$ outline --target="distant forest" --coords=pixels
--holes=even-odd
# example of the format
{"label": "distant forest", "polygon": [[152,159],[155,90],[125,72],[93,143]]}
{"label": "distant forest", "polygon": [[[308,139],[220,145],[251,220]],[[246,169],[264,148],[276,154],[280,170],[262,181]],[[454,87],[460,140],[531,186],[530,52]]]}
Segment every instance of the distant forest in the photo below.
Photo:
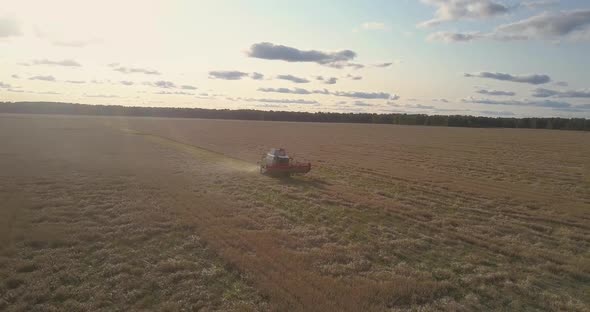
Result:
{"label": "distant forest", "polygon": [[517,118],[452,115],[448,116],[442,115],[407,114],[344,113],[268,111],[245,109],[240,110],[218,109],[188,108],[136,107],[131,107],[115,105],[93,105],[50,102],[0,102],[0,113],[55,114],[78,115],[118,116],[159,117],[190,118],[274,121],[360,123],[437,126],[489,128],[521,128],[544,129],[579,130],[590,131],[590,119],[578,118]]}

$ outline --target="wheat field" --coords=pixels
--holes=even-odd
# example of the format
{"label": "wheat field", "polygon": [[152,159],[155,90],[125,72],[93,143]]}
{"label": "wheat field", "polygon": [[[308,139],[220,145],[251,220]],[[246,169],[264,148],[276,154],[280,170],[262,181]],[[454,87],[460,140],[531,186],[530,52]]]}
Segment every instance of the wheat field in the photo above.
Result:
{"label": "wheat field", "polygon": [[[448,128],[407,126],[237,121],[183,119],[21,115],[0,115],[0,311],[168,310],[275,311],[538,311],[587,311],[590,307],[590,133],[568,131]],[[285,147],[295,158],[312,162],[310,174],[283,180],[260,175],[256,162],[269,147]]]}

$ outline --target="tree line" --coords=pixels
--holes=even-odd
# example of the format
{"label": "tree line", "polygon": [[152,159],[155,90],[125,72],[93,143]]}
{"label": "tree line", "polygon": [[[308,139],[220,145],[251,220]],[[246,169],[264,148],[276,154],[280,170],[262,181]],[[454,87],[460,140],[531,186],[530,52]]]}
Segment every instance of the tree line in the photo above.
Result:
{"label": "tree line", "polygon": [[296,112],[280,111],[267,111],[247,109],[232,110],[226,109],[183,108],[157,107],[134,107],[114,105],[93,105],[51,102],[0,102],[0,113],[45,114],[84,115],[109,116],[167,117],[182,118],[226,119],[273,121],[314,122],[361,123],[437,126],[487,128],[520,128],[543,129],[581,130],[590,131],[590,119],[580,118],[538,118],[488,117],[464,115],[448,115],[405,114],[397,113],[387,114],[365,113]]}

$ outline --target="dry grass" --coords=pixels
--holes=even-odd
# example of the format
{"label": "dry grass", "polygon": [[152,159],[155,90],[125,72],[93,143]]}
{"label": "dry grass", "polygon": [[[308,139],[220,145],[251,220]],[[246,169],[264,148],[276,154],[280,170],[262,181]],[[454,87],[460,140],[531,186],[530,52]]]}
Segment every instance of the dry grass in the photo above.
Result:
{"label": "dry grass", "polygon": [[[0,209],[0,278],[0,306],[11,310],[50,309],[165,309],[200,308],[226,310],[464,310],[554,310],[585,311],[590,305],[590,228],[588,214],[590,206],[590,138],[587,133],[570,132],[428,128],[364,125],[308,124],[169,119],[5,116],[1,118],[0,199],[7,204]],[[310,159],[316,165],[310,176],[279,180],[258,175],[254,162],[269,145],[281,145]]]}

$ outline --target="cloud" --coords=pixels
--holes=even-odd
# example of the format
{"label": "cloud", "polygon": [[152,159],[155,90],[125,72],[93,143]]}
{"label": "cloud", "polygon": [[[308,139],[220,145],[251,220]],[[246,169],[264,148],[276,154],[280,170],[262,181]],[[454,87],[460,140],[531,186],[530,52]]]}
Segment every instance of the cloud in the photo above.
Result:
{"label": "cloud", "polygon": [[264,77],[264,75],[260,73],[254,72],[250,74],[250,78],[254,80],[262,80]]}
{"label": "cloud", "polygon": [[541,101],[519,100],[502,100],[480,99],[463,99],[463,102],[470,103],[489,105],[495,105],[518,106],[539,107],[548,108],[561,109],[565,108],[569,108],[573,106],[571,103],[565,102],[545,100]]}
{"label": "cloud", "polygon": [[167,81],[157,81],[152,84],[155,86],[161,88],[176,88],[176,86],[173,82]]}
{"label": "cloud", "polygon": [[179,88],[187,90],[195,90],[198,88],[190,85],[183,85]]}
{"label": "cloud", "polygon": [[554,85],[559,86],[566,87],[570,85],[567,82],[563,81],[558,81],[560,82],[555,82]]}
{"label": "cloud", "polygon": [[0,88],[11,88],[11,85],[6,83],[4,83],[0,81]]}
{"label": "cloud", "polygon": [[459,33],[457,32],[438,32],[430,34],[427,38],[430,41],[440,41],[449,43],[468,42],[483,39],[487,39],[501,41],[545,40],[550,40],[557,41],[563,39],[570,41],[590,41],[590,10],[572,10],[574,11],[547,12],[522,20],[498,26],[494,31],[486,33],[476,32]]}
{"label": "cloud", "polygon": [[389,29],[386,25],[385,23],[379,22],[366,22],[361,24],[361,29],[366,30],[387,30]]}
{"label": "cloud", "polygon": [[278,75],[276,78],[278,79],[291,81],[295,83],[307,83],[311,82],[307,79],[294,76],[289,74],[290,75]]}
{"label": "cloud", "polygon": [[520,5],[529,9],[537,9],[546,8],[558,5],[560,1],[556,0],[541,0],[537,1],[525,1],[520,4]]}
{"label": "cloud", "polygon": [[15,79],[20,79],[20,76],[16,74],[12,74],[11,77]]}
{"label": "cloud", "polygon": [[326,66],[341,69],[339,68],[348,67],[355,69],[360,69],[365,67],[365,65],[356,63],[352,63],[348,62],[349,63],[331,63]]}
{"label": "cloud", "polygon": [[486,95],[499,96],[514,96],[515,94],[516,93],[511,91],[507,91],[489,90],[481,89],[475,92]]}
{"label": "cloud", "polygon": [[286,88],[259,88],[258,91],[263,92],[272,92],[279,93],[298,94],[312,94],[312,92],[305,89],[299,88],[290,89]]}
{"label": "cloud", "polygon": [[371,107],[376,105],[372,103],[369,103],[361,101],[355,101],[354,100],[353,105],[357,106],[366,107]]}
{"label": "cloud", "polygon": [[116,98],[120,97],[118,95],[106,94],[84,94],[85,97],[100,98]]}
{"label": "cloud", "polygon": [[38,76],[34,76],[29,78],[29,80],[37,80],[48,81],[55,82],[56,80],[56,78],[54,76],[50,75],[40,75]]}
{"label": "cloud", "polygon": [[228,98],[228,100],[235,101],[257,102],[268,103],[290,104],[318,104],[318,102],[313,100],[293,99],[278,99],[256,98],[243,98],[240,97],[236,98]]}
{"label": "cloud", "polygon": [[374,64],[371,66],[383,68],[391,66],[394,63],[392,62],[386,62],[384,63],[380,63]]}
{"label": "cloud", "polygon": [[271,60],[281,60],[289,62],[312,62],[337,68],[341,68],[345,66],[357,67],[363,65],[359,64],[349,64],[348,62],[352,60],[356,57],[356,52],[349,50],[343,50],[335,52],[326,52],[314,50],[299,50],[299,49],[282,45],[277,45],[267,42],[260,42],[252,45],[247,53],[249,57]]}
{"label": "cloud", "polygon": [[587,9],[583,10],[578,10],[554,12],[546,12],[526,19],[511,23],[498,26],[494,32],[493,37],[498,40],[516,40],[539,39],[559,39],[564,38],[572,40],[586,40],[590,39],[590,10]]}
{"label": "cloud", "polygon": [[418,104],[414,105],[406,105],[405,107],[409,108],[418,109],[426,109],[424,110],[432,109],[436,109],[436,107],[434,106]]}
{"label": "cloud", "polygon": [[[112,69],[116,71],[126,74],[137,73],[142,73],[148,75],[158,75],[162,74],[159,71],[142,68],[126,67],[122,66]],[[110,66],[113,67],[115,66]]]}
{"label": "cloud", "polygon": [[395,100],[399,99],[399,96],[383,92],[364,92],[330,91],[326,89],[316,90],[310,91],[305,89],[297,88],[292,89],[282,88],[259,88],[258,91],[265,92],[290,93],[288,94],[300,94],[304,95],[311,94],[315,94],[332,95],[336,96],[356,98],[365,99],[380,99]]}
{"label": "cloud", "polygon": [[209,74],[209,78],[212,79],[234,80],[239,80],[243,78],[248,76],[248,73],[243,72],[239,71],[210,71]]}
{"label": "cloud", "polygon": [[446,103],[450,102],[446,99],[443,98],[439,99],[433,99],[433,101],[438,102],[442,102]]}
{"label": "cloud", "polygon": [[316,80],[321,81],[325,84],[336,84],[338,79],[339,78],[334,77],[330,77],[316,76]]}
{"label": "cloud", "polygon": [[318,102],[314,100],[292,99],[257,99],[255,100],[259,102],[270,103],[274,103],[293,104],[317,104]]}
{"label": "cloud", "polygon": [[33,63],[35,65],[53,65],[58,66],[75,67],[79,67],[82,65],[77,62],[73,60],[68,59],[60,61],[53,61],[45,59],[41,59],[43,60],[34,60]]}
{"label": "cloud", "polygon": [[536,97],[545,98],[549,97],[566,98],[590,98],[590,90],[576,90],[560,91],[541,88],[538,88],[533,91],[532,97]]}
{"label": "cloud", "polygon": [[120,81],[120,84],[127,86],[130,86],[134,84],[134,82],[130,81]]}
{"label": "cloud", "polygon": [[337,91],[330,94],[337,96],[349,97],[353,98],[372,99],[389,99],[392,97],[389,93],[381,92],[351,92]]}
{"label": "cloud", "polygon": [[477,111],[480,113],[485,115],[496,116],[512,116],[516,115],[512,112],[508,111],[492,111],[485,110],[481,111]]}
{"label": "cloud", "polygon": [[160,91],[158,92],[154,92],[154,94],[165,95],[193,95],[195,94],[191,93],[180,91],[176,91],[172,92],[168,91]]}
{"label": "cloud", "polygon": [[509,12],[510,8],[495,1],[487,0],[422,0],[423,3],[436,7],[435,17],[433,19],[423,22],[418,25],[420,27],[429,27],[438,25],[445,22],[467,19],[483,19],[505,14]]}
{"label": "cloud", "polygon": [[512,75],[503,73],[481,72],[473,74],[465,73],[464,76],[467,77],[475,77],[507,81],[523,83],[535,84],[542,84],[550,82],[551,78],[547,75],[542,74],[522,75]]}
{"label": "cloud", "polygon": [[360,80],[364,77],[360,76],[356,76],[349,74],[345,77],[350,79],[353,80]]}
{"label": "cloud", "polygon": [[86,83],[86,81],[78,80],[67,80],[64,82],[74,84],[82,84]]}
{"label": "cloud", "polygon": [[23,34],[22,33],[19,22],[13,19],[4,17],[0,17],[0,38],[4,38],[17,36],[21,36]]}
{"label": "cloud", "polygon": [[324,81],[325,84],[336,84],[337,80],[337,78],[335,77],[331,77],[325,80]]}
{"label": "cloud", "polygon": [[459,33],[447,32],[441,31],[443,32],[438,32],[432,33],[428,35],[427,40],[432,42],[437,41],[445,42],[447,43],[468,42],[479,39],[484,37],[484,35],[478,32],[464,33]]}

